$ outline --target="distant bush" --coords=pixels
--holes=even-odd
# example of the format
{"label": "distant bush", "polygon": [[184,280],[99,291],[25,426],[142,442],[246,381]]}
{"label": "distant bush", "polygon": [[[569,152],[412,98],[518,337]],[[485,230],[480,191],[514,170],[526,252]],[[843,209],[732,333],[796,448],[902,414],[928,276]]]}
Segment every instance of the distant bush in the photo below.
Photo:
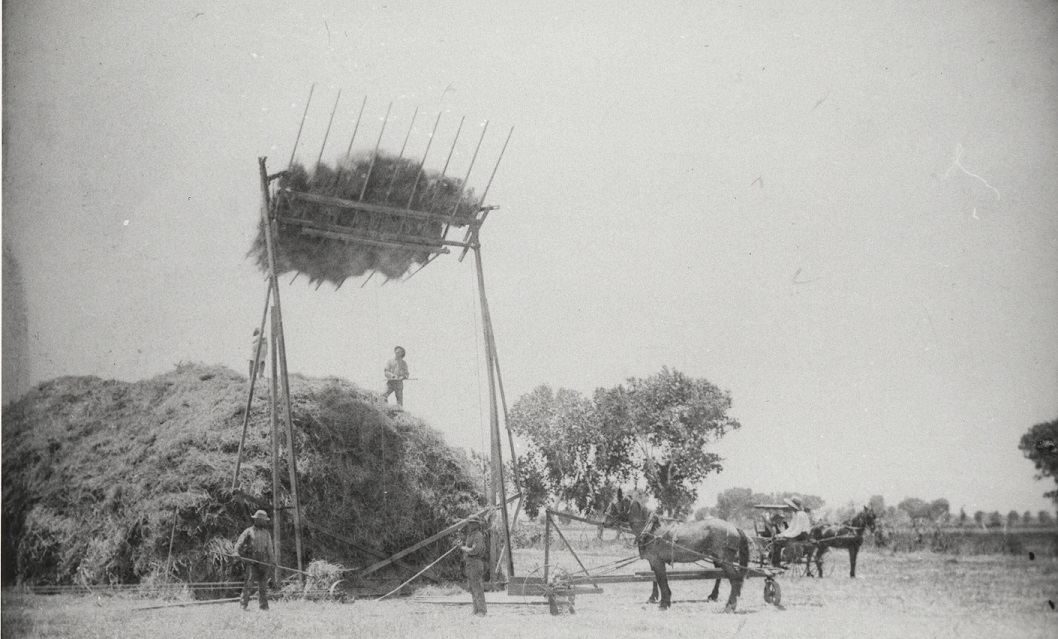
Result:
{"label": "distant bush", "polygon": [[1038,555],[1058,557],[1058,531],[1053,529],[1021,528],[1005,531],[995,529],[935,527],[917,529],[905,528],[885,531],[881,536],[883,540],[874,544],[896,552],[929,551],[959,555],[998,554],[1020,555],[1031,551]]}

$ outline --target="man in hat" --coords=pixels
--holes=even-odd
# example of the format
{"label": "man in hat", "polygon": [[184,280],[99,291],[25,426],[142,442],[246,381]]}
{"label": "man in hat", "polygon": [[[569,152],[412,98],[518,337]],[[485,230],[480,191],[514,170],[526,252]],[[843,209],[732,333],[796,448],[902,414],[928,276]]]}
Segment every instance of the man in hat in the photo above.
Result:
{"label": "man in hat", "polygon": [[811,529],[811,522],[809,516],[804,507],[802,499],[796,496],[788,498],[784,499],[785,504],[792,508],[794,512],[791,522],[787,529],[777,534],[776,538],[789,539],[797,541],[805,541]]}
{"label": "man in hat", "polygon": [[395,394],[398,405],[403,405],[403,381],[409,378],[409,372],[407,363],[404,359],[405,355],[405,348],[398,346],[394,348],[395,357],[388,362],[384,370],[384,374],[386,379],[386,388],[383,395],[383,401],[388,401],[389,394]]}
{"label": "man in hat", "polygon": [[259,510],[253,514],[253,525],[242,532],[236,543],[236,553],[244,559],[246,575],[242,592],[241,607],[247,609],[254,580],[257,584],[260,610],[268,610],[267,589],[269,574],[274,568],[274,560],[272,536],[268,529],[269,517],[265,511]]}
{"label": "man in hat", "polygon": [[260,333],[260,329],[255,328],[253,334],[251,356],[249,362],[249,375],[252,379],[256,371],[259,377],[263,377],[264,372],[266,367],[265,364],[268,347],[267,341]]}
{"label": "man in hat", "polygon": [[466,529],[467,533],[464,543],[461,548],[464,554],[465,564],[465,570],[473,600],[473,614],[482,616],[486,615],[486,605],[484,596],[483,581],[484,572],[487,568],[485,564],[486,541],[483,531],[483,521],[478,515],[473,515],[468,519]]}

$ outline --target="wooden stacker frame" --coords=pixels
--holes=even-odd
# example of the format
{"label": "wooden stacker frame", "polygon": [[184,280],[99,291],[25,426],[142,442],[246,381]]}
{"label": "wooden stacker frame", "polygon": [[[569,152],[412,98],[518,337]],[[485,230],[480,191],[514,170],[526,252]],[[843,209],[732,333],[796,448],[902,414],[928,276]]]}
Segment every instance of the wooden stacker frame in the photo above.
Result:
{"label": "wooden stacker frame", "polygon": [[[507,408],[491,316],[486,295],[479,232],[490,211],[499,207],[485,205],[485,198],[513,132],[513,126],[504,143],[472,219],[468,221],[439,213],[324,196],[285,189],[273,193],[271,183],[285,172],[268,175],[266,157],[258,157],[261,193],[260,208],[268,261],[268,284],[260,329],[263,338],[266,321],[271,317],[271,387],[270,408],[273,480],[272,504],[239,490],[239,474],[257,376],[257,370],[252,371],[242,431],[232,484],[233,495],[273,512],[275,555],[279,559],[282,507],[279,502],[280,421],[285,435],[297,559],[297,572],[304,578],[302,527],[307,527],[349,544],[361,551],[379,557],[380,561],[356,573],[365,576],[391,563],[413,572],[400,558],[462,528],[466,519],[413,546],[387,558],[340,535],[323,529],[304,519],[299,496],[289,382],[276,259],[279,224],[298,226],[302,233],[363,245],[406,249],[410,251],[432,253],[428,261],[408,276],[413,275],[439,255],[451,252],[449,247],[461,248],[460,262],[473,249],[482,318],[488,374],[490,413],[490,482],[486,512],[500,510],[502,517],[502,538],[491,535],[491,557],[501,559],[490,568],[493,583],[505,583],[501,562],[505,561],[508,575],[514,576],[508,509],[510,502],[519,499],[514,517],[520,509],[520,494],[508,498],[503,476],[503,452],[499,414],[501,400],[506,424]],[[387,235],[277,215],[277,202],[280,197],[350,210],[356,215],[397,217],[402,220],[400,233]],[[426,221],[442,222],[446,224],[440,240],[425,238],[412,231]],[[448,229],[455,223],[467,223],[467,231],[463,241],[447,240]],[[486,121],[462,185],[465,189],[488,127]],[[310,91],[288,168],[292,165],[315,86]],[[520,484],[513,439],[508,427],[508,440],[516,484]],[[339,92],[317,161],[318,166],[340,96]],[[351,151],[363,112],[363,104],[349,147]],[[373,166],[385,126],[384,121],[372,159]],[[458,130],[449,155],[450,161],[459,134]],[[424,165],[429,144],[423,156]]]}

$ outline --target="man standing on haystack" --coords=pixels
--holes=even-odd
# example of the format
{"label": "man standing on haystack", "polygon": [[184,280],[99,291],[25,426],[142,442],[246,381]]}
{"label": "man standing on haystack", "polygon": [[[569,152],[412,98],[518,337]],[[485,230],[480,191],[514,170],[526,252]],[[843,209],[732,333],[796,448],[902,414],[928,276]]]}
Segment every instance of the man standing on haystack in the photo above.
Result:
{"label": "man standing on haystack", "polygon": [[483,520],[477,515],[473,515],[468,519],[466,527],[467,533],[464,544],[461,548],[464,554],[465,562],[465,570],[473,600],[473,615],[486,616],[486,606],[483,585],[483,575],[487,568],[485,558],[486,542],[483,530]]}
{"label": "man standing on haystack", "polygon": [[255,376],[255,363],[257,376],[262,377],[265,370],[265,364],[268,347],[267,341],[260,333],[260,329],[255,328],[253,334],[251,356],[249,362],[249,375],[251,379]]}
{"label": "man standing on haystack", "polygon": [[247,609],[254,580],[257,584],[260,610],[268,610],[267,587],[270,572],[274,571],[274,561],[272,535],[268,529],[269,517],[265,511],[259,510],[253,514],[253,525],[242,532],[236,543],[236,553],[244,559],[246,575],[242,592],[241,607]]}
{"label": "man standing on haystack", "polygon": [[403,405],[403,381],[409,378],[409,372],[407,364],[404,359],[405,355],[405,348],[398,346],[394,348],[395,357],[387,363],[384,372],[386,380],[386,388],[383,395],[383,401],[388,403],[388,398],[390,394],[395,394],[396,400],[398,405]]}

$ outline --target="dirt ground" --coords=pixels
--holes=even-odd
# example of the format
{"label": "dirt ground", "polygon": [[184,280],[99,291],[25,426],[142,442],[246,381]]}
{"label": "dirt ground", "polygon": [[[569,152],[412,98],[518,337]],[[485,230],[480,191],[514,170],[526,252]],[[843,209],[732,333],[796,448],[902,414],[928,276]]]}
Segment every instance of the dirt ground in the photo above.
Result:
{"label": "dirt ground", "polygon": [[[857,579],[849,579],[847,554],[838,551],[831,559],[833,570],[824,580],[787,575],[781,579],[783,611],[764,603],[761,579],[748,580],[736,614],[722,614],[728,586],[722,584],[721,603],[704,602],[712,583],[696,581],[672,582],[674,606],[666,612],[645,603],[650,583],[607,584],[603,594],[577,596],[576,614],[552,617],[540,598],[511,598],[491,592],[489,616],[472,618],[467,594],[448,597],[454,605],[427,604],[410,597],[383,601],[360,600],[354,603],[276,601],[269,612],[241,611],[235,603],[139,611],[135,609],[162,602],[132,597],[38,596],[5,589],[2,598],[2,633],[4,637],[461,637],[469,636],[575,638],[748,636],[753,637],[1058,637],[1058,613],[1047,601],[1058,603],[1058,560],[1007,556],[949,556],[929,553],[899,554],[865,550],[860,556]],[[516,557],[526,574],[540,564],[536,553],[519,551]],[[618,556],[609,550],[581,555],[590,566]],[[638,562],[635,570],[646,570],[645,563]]]}

